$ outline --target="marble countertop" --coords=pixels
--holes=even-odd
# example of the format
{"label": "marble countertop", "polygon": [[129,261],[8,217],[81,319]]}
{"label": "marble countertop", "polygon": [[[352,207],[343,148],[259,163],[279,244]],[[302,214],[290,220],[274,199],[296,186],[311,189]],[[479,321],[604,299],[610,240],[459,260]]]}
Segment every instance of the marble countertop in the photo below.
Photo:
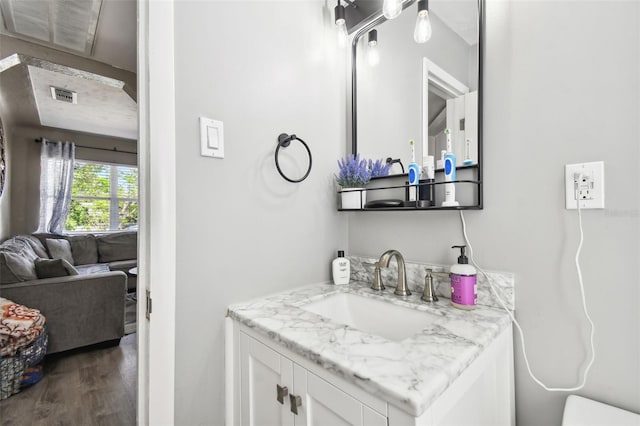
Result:
{"label": "marble countertop", "polygon": [[[369,289],[369,283],[353,282],[349,285],[315,284],[309,285],[244,303],[234,304],[227,309],[230,317],[331,372],[415,416],[420,416],[511,322],[506,312],[496,308],[478,305],[476,309],[469,311],[453,308],[447,298],[433,304],[424,303],[417,292],[406,298],[393,295],[393,289],[388,289],[381,294]],[[346,292],[386,301],[425,312],[425,326],[422,331],[400,342],[393,341],[340,324],[299,307],[340,292]]]}

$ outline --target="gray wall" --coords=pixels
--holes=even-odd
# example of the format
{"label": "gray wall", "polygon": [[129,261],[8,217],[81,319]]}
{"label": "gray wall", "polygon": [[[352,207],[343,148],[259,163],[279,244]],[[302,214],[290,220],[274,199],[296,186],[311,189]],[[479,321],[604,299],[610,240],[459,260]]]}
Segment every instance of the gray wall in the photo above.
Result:
{"label": "gray wall", "polygon": [[[3,72],[0,76],[0,109],[7,136],[9,187],[6,194],[0,200],[0,241],[13,235],[34,232],[38,226],[39,207],[40,145],[33,142],[37,138],[44,137],[51,140],[66,140],[85,146],[137,152],[137,142],[133,140],[97,135],[41,126],[39,120],[30,82],[25,65],[19,65]],[[0,57],[4,58],[14,53],[21,53],[60,64],[118,79],[124,81],[132,88],[136,88],[136,77],[134,73],[115,68],[108,65],[2,35],[0,39]],[[137,155],[78,148],[75,157],[79,159],[127,164],[137,164]]]}
{"label": "gray wall", "polygon": [[[487,5],[487,35],[484,106],[485,210],[465,212],[469,233],[479,264],[488,269],[511,271],[516,274],[516,313],[524,331],[532,369],[542,381],[557,388],[577,385],[589,357],[588,326],[583,314],[573,259],[579,239],[576,211],[564,209],[564,164],[605,160],[606,209],[583,211],[585,238],[581,259],[587,303],[596,326],[596,360],[584,390],[575,393],[640,412],[640,363],[639,222],[640,216],[638,166],[640,159],[640,2],[597,2],[489,1]],[[389,248],[399,249],[408,259],[455,263],[455,253],[449,247],[463,242],[458,214],[451,212],[423,213],[349,213],[349,249],[352,254],[377,256]],[[516,396],[518,425],[558,425],[567,393],[547,393],[528,377],[516,336]]]}
{"label": "gray wall", "polygon": [[[227,305],[303,284],[330,280],[330,262],[336,250],[346,247],[346,216],[337,212],[333,183],[336,161],[345,151],[346,51],[338,52],[332,17],[333,4],[322,1],[277,1],[261,2],[217,1],[180,1],[175,3],[175,53],[177,205],[176,378],[175,423],[181,425],[224,424],[224,319]],[[313,169],[308,179],[299,184],[287,183],[277,173],[273,158],[277,137],[280,132],[295,133],[309,144],[313,154]],[[226,159],[199,157],[199,115],[224,121]],[[289,170],[306,168],[306,158],[298,145],[293,144],[282,153]]]}

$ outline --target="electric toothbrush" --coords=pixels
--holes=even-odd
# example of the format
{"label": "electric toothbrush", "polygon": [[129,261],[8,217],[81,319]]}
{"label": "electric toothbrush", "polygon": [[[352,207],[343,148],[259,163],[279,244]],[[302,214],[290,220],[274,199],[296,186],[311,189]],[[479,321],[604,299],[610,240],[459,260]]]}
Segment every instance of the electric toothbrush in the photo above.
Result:
{"label": "electric toothbrush", "polygon": [[471,140],[470,138],[466,138],[465,145],[465,155],[463,163],[465,166],[474,164],[473,163],[473,161],[471,157]]}
{"label": "electric toothbrush", "polygon": [[413,202],[417,201],[417,190],[419,182],[420,176],[420,168],[416,162],[415,157],[415,144],[413,140],[410,140],[409,143],[411,147],[411,162],[408,166],[408,178],[409,188],[408,201]]}
{"label": "electric toothbrush", "polygon": [[459,204],[455,199],[455,187],[456,173],[456,157],[453,152],[452,145],[451,132],[448,127],[444,132],[446,136],[446,153],[444,157],[444,175],[445,184],[445,198],[442,204],[443,207],[449,207],[458,206]]}

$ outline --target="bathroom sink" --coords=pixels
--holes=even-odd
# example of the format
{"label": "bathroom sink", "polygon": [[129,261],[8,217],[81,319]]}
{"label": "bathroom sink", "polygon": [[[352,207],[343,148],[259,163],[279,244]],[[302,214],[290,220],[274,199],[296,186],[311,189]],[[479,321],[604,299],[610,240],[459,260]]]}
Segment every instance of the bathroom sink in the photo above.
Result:
{"label": "bathroom sink", "polygon": [[347,293],[339,293],[299,307],[304,310],[315,313],[336,322],[347,325],[368,333],[377,335],[393,341],[401,341],[419,332],[426,327],[427,315],[423,312],[375,299]]}

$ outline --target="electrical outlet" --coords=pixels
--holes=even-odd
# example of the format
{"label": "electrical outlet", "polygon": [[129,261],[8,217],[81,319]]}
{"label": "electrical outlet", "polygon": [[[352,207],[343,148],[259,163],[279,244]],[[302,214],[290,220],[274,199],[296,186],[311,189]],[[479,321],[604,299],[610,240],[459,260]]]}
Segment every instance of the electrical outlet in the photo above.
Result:
{"label": "electrical outlet", "polygon": [[574,189],[577,194],[573,199],[582,200],[591,200],[595,199],[594,188],[594,177],[590,172],[585,174],[581,174],[577,176],[574,173]]}
{"label": "electrical outlet", "polygon": [[579,202],[581,209],[599,209],[604,208],[604,162],[600,161],[598,162],[571,164],[565,165],[565,185],[566,209],[576,209]]}

